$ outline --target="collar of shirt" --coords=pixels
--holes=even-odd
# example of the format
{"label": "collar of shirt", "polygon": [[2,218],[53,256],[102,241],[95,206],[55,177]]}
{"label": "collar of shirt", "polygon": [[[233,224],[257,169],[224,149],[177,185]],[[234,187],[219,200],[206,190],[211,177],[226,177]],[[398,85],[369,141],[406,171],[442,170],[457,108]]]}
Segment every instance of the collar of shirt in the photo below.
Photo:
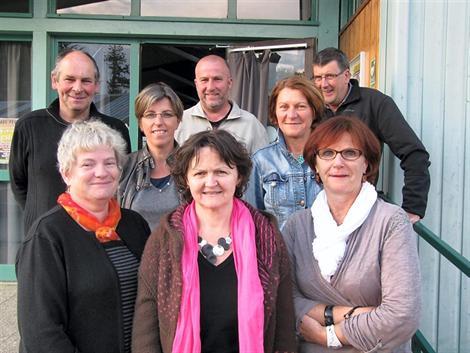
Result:
{"label": "collar of shirt", "polygon": [[215,122],[208,120],[210,122],[213,129],[216,129],[220,126],[223,121],[227,119],[227,118],[230,114],[232,110],[233,106],[233,104],[232,103],[228,103],[230,104],[230,108],[226,115],[221,119]]}
{"label": "collar of shirt", "polygon": [[[348,84],[348,91],[344,98],[343,99],[337,107],[336,111],[340,106],[346,101],[350,94],[352,89],[352,85],[350,81]],[[329,104],[327,104],[328,109],[332,110],[333,112],[333,110]]]}

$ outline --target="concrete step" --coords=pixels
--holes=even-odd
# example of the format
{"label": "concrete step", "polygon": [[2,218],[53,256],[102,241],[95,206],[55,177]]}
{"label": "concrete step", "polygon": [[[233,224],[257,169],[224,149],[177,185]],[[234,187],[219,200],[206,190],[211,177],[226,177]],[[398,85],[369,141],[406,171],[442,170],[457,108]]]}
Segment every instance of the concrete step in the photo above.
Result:
{"label": "concrete step", "polygon": [[17,353],[18,351],[19,337],[17,321],[17,284],[13,282],[0,282],[0,353]]}

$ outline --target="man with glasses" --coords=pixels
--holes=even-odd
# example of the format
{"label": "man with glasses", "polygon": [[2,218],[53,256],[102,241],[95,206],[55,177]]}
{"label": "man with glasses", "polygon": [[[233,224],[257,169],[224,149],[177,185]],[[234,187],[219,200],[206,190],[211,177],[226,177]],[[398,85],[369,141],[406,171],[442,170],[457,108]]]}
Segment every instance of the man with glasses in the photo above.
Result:
{"label": "man with glasses", "polygon": [[348,58],[341,50],[334,48],[326,48],[318,53],[313,64],[313,80],[317,88],[321,90],[326,106],[325,118],[329,118],[338,115],[345,115],[356,116],[368,125],[382,143],[387,144],[396,157],[400,159],[400,165],[404,172],[404,186],[402,190],[403,198],[402,208],[408,213],[410,220],[414,223],[424,217],[427,203],[427,198],[430,185],[430,178],[428,168],[430,164],[429,155],[424,146],[406,121],[392,98],[374,89],[359,87],[358,81],[351,78]]}

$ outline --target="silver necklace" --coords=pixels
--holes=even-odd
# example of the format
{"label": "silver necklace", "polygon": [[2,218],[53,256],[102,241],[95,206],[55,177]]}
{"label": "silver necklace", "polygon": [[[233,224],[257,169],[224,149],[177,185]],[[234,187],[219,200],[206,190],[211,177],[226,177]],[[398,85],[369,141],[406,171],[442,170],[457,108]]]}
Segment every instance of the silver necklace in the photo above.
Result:
{"label": "silver necklace", "polygon": [[232,241],[230,234],[227,236],[218,238],[216,246],[209,243],[204,239],[200,236],[198,236],[198,244],[202,255],[209,261],[213,264],[215,264],[217,260],[217,257],[223,256],[228,249],[229,251]]}

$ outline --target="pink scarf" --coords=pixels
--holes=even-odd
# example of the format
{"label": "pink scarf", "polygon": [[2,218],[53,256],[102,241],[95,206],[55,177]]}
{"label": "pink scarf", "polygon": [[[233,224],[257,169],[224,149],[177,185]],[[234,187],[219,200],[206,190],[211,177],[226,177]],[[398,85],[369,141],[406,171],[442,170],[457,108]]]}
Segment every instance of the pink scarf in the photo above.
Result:
{"label": "pink scarf", "polygon": [[[252,217],[247,207],[239,200],[234,197],[231,219],[231,229],[234,259],[238,282],[238,315],[239,349],[240,353],[264,352],[263,342],[264,314],[264,294],[258,274],[257,259],[255,240],[255,229]],[[197,353],[201,352],[200,331],[200,295],[198,265],[197,259],[198,255],[198,245],[197,240],[198,228],[194,201],[185,209],[183,218],[184,230],[184,244],[182,258],[182,266],[183,280],[181,304],[172,351],[174,353]]]}

